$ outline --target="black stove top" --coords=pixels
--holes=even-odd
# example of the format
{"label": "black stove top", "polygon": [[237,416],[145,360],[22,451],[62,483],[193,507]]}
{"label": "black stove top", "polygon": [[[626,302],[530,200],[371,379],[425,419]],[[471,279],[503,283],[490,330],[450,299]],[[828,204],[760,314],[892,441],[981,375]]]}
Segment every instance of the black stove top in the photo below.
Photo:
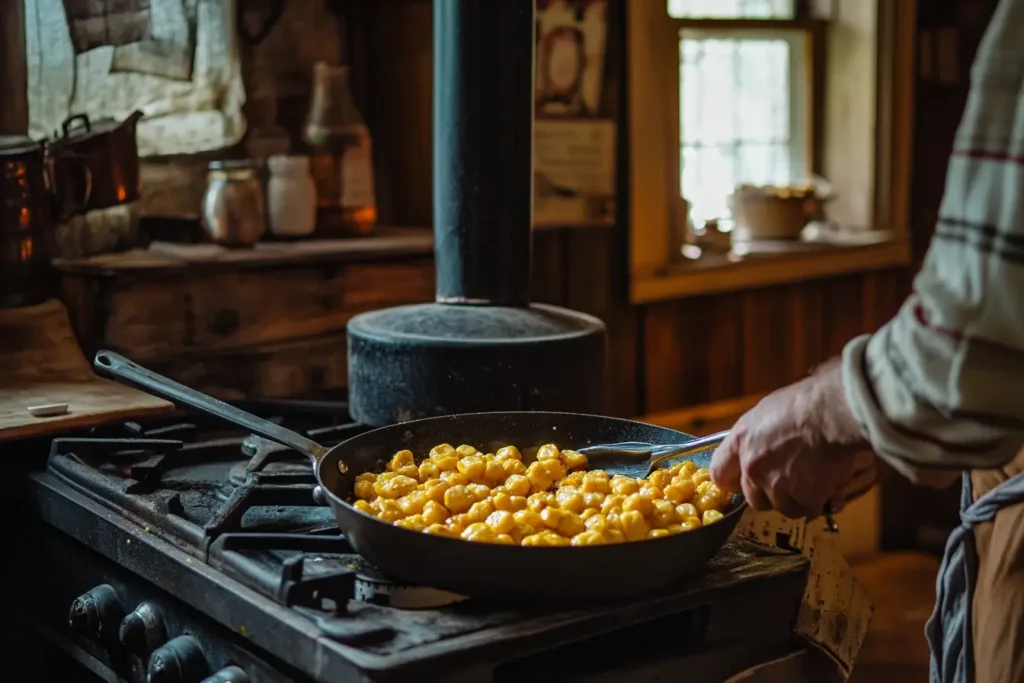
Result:
{"label": "black stove top", "polygon": [[[108,435],[53,440],[48,468],[83,493],[107,503],[151,533],[285,605],[330,612],[344,611],[348,599],[397,607],[421,608],[459,602],[463,597],[430,588],[405,585],[387,578],[355,553],[335,525],[331,511],[318,500],[312,465],[306,456],[257,436],[203,428],[203,421],[184,415],[182,421],[151,426],[129,425],[130,436]],[[329,404],[315,404],[323,410],[322,420],[310,420],[310,415],[284,415],[274,420],[301,432],[329,447],[369,428],[348,421],[343,404],[328,412]]]}
{"label": "black stove top", "polygon": [[[487,672],[479,680],[499,680],[571,661],[585,650],[587,663],[574,664],[575,676],[559,680],[586,680],[587,670],[601,671],[666,649],[683,658],[748,640],[745,653],[776,650],[786,644],[805,581],[806,563],[803,557],[744,542],[729,543],[710,565],[706,576],[644,598],[582,608],[549,610],[479,603],[450,593],[391,580],[357,555],[336,528],[331,512],[316,499],[313,471],[306,457],[201,415],[180,413],[166,419],[121,425],[53,441],[46,471],[31,474],[31,503],[41,519],[65,534],[47,541],[51,557],[79,557],[83,566],[107,558],[94,572],[97,579],[127,571],[114,590],[144,597],[144,588],[116,588],[142,579],[165,592],[161,610],[174,613],[179,601],[198,616],[178,619],[183,634],[207,633],[200,642],[211,671],[225,665],[264,670],[198,621],[211,620],[245,639],[240,647],[257,649],[268,671],[294,669],[293,677],[247,677],[251,680],[344,680],[387,679],[434,680],[468,667]],[[285,402],[241,405],[331,446],[368,428],[351,422],[342,403]],[[92,550],[65,547],[68,535]],[[744,660],[733,655],[721,671],[730,670]],[[758,611],[754,626],[747,617],[749,609]],[[114,611],[131,612],[131,603]]]}

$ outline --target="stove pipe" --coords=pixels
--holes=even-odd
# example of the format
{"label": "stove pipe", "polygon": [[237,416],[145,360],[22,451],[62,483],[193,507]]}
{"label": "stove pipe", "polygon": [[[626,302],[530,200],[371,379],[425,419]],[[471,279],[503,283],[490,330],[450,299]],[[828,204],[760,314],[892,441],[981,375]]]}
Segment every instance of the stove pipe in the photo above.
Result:
{"label": "stove pipe", "polygon": [[595,317],[565,309],[530,302],[533,195],[533,140],[535,13],[534,0],[434,0],[434,200],[436,277],[436,303],[391,308],[358,315],[348,323],[349,400],[352,417],[365,424],[380,425],[451,413],[530,410],[600,412],[603,405],[605,325]]}
{"label": "stove pipe", "polygon": [[434,223],[437,273],[436,299],[439,303],[523,306],[529,304],[533,200],[533,152],[535,13],[533,0],[435,0],[433,22],[434,50]]}

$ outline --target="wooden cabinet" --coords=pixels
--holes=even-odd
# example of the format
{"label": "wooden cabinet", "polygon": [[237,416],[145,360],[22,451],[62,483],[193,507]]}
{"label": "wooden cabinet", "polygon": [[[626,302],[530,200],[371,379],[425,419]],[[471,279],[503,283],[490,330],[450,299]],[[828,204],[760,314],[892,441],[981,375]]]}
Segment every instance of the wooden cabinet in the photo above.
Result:
{"label": "wooden cabinet", "polygon": [[427,231],[384,231],[380,236],[353,241],[331,240],[232,252],[215,259],[196,257],[204,248],[183,247],[174,255],[137,251],[59,264],[62,297],[68,308],[79,342],[88,355],[103,347],[117,351],[185,383],[223,397],[277,397],[343,394],[347,383],[345,325],[352,316],[363,311],[433,299],[434,275],[431,238]]}

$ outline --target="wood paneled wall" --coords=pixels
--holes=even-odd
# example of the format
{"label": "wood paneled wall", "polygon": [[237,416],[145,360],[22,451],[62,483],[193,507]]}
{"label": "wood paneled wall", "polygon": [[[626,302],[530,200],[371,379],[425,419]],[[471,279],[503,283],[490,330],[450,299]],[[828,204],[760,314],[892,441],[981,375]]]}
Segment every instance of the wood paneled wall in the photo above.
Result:
{"label": "wood paneled wall", "polygon": [[816,365],[838,353],[850,338],[877,329],[895,314],[909,290],[910,274],[903,270],[871,272],[781,286],[671,301],[640,307],[629,306],[615,293],[616,271],[622,267],[611,230],[538,232],[535,239],[534,293],[538,300],[589,312],[604,318],[609,329],[608,378],[608,410],[622,416],[655,413],[771,391],[806,375]]}
{"label": "wood paneled wall", "polygon": [[620,416],[636,416],[642,403],[641,391],[642,379],[638,370],[639,359],[643,356],[639,331],[640,310],[625,303],[624,287],[619,286],[624,276],[624,255],[616,246],[616,234],[612,229],[595,229],[586,230],[552,230],[536,231],[534,239],[533,274],[533,296],[535,301],[566,307],[595,315],[605,322],[608,332],[608,348],[606,368],[606,407],[609,413]]}
{"label": "wood paneled wall", "polygon": [[807,375],[812,368],[841,351],[848,339],[875,329],[894,314],[906,294],[905,276],[898,271],[851,275],[818,281],[663,303],[642,310],[644,401],[643,412],[659,412],[682,406],[713,402],[737,396],[766,393]]}

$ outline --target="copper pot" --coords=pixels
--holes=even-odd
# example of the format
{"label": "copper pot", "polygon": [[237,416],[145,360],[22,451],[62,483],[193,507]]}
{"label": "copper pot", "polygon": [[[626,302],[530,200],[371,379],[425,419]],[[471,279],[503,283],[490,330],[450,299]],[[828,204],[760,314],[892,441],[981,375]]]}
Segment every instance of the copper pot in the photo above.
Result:
{"label": "copper pot", "polygon": [[[80,212],[111,207],[137,200],[141,194],[140,168],[136,134],[137,123],[143,116],[143,112],[135,111],[121,123],[110,119],[91,121],[86,114],[78,114],[70,117],[62,123],[62,136],[50,144],[54,158],[73,157],[82,159],[89,170],[91,181],[91,190]],[[80,196],[84,188],[76,187],[74,192]]]}
{"label": "copper pot", "polygon": [[90,171],[82,159],[70,153],[60,158],[49,155],[44,145],[23,136],[2,136],[0,140],[0,308],[34,305],[48,299],[53,279],[50,270],[50,244],[55,223],[81,211],[87,201],[91,186]]}

